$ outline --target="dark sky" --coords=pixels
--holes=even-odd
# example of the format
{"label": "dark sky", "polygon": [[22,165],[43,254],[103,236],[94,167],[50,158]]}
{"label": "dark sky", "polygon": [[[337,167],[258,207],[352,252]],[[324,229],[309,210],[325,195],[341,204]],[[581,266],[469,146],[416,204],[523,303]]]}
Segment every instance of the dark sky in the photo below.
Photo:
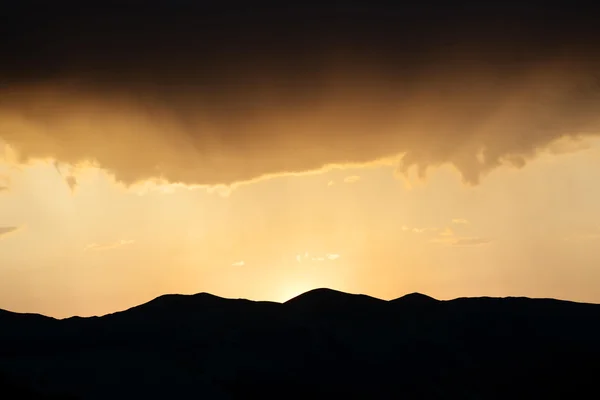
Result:
{"label": "dark sky", "polygon": [[235,85],[231,80],[244,82],[254,75],[269,74],[291,81],[313,82],[315,77],[332,58],[375,66],[391,78],[410,75],[416,69],[432,63],[455,61],[501,64],[508,72],[525,64],[559,56],[597,62],[600,39],[596,13],[572,5],[545,5],[541,2],[523,1],[469,1],[439,2],[365,1],[283,2],[278,6],[264,2],[182,1],[126,1],[93,2],[16,2],[2,11],[1,73],[5,83],[51,79],[77,79],[82,82],[115,85],[167,86],[216,85]]}

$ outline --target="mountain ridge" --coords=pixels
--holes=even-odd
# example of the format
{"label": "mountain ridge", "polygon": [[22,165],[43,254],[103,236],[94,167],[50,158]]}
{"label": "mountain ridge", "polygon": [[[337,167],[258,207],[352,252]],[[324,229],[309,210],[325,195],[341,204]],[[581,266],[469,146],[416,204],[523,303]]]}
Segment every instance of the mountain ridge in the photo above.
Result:
{"label": "mountain ridge", "polygon": [[278,304],[282,305],[295,303],[301,300],[308,300],[313,301],[312,296],[325,297],[322,295],[328,295],[330,299],[332,295],[339,296],[346,296],[355,298],[388,303],[399,303],[403,302],[420,303],[450,302],[468,300],[523,300],[546,301],[553,302],[595,306],[600,304],[596,303],[570,300],[545,297],[511,296],[488,296],[458,297],[450,299],[441,300],[419,292],[413,292],[390,300],[386,300],[364,294],[352,293],[342,291],[323,287],[309,290],[290,299],[281,302],[265,300],[254,300],[243,298],[232,298],[219,296],[206,292],[201,292],[190,294],[169,293],[157,296],[147,301],[124,309],[111,312],[105,314],[85,316],[75,315],[59,318],[39,313],[13,311],[0,308],[0,317],[11,315],[29,316],[31,318],[38,317],[42,317],[60,321],[75,318],[85,319],[94,318],[101,318],[107,316],[130,311],[135,310],[139,308],[176,300],[187,300],[191,301],[206,300],[213,302],[220,301],[225,301],[227,302],[236,301],[261,304]]}
{"label": "mountain ridge", "polygon": [[398,397],[413,398],[573,398],[593,389],[600,370],[600,305],[549,299],[480,297],[439,300],[416,292],[388,301],[367,296],[320,288],[308,292],[282,303],[223,298],[205,293],[190,295],[165,295],[128,309],[98,317],[56,319],[39,315],[0,311],[0,398],[35,398],[104,399],[201,397],[211,399],[337,398],[341,397],[383,399]]}

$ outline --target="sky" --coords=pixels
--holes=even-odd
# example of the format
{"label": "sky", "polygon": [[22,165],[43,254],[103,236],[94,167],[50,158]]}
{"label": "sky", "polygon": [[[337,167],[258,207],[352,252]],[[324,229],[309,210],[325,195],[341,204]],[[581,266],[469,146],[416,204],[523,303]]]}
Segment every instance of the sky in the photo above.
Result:
{"label": "sky", "polygon": [[166,293],[208,292],[225,297],[282,301],[319,286],[390,299],[416,291],[441,299],[469,296],[513,296],[548,297],[600,303],[600,128],[600,30],[586,12],[567,5],[542,6],[537,2],[459,2],[428,5],[375,1],[368,5],[294,4],[287,9],[264,5],[225,7],[215,3],[176,1],[167,3],[111,2],[36,4],[33,13],[14,3],[2,32],[0,76],[0,308],[55,316],[100,315],[130,307]]}

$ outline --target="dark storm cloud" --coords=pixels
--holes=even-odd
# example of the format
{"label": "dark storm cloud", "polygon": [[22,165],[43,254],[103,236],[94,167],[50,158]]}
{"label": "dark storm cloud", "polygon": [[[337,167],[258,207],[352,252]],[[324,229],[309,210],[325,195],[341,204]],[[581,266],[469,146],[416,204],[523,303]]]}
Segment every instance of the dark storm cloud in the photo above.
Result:
{"label": "dark storm cloud", "polygon": [[0,136],[27,157],[54,157],[63,162],[94,160],[127,183],[153,176],[188,183],[208,184],[227,183],[252,179],[263,175],[315,169],[331,163],[365,162],[404,153],[400,171],[452,162],[467,182],[474,183],[504,160],[521,167],[539,149],[566,135],[597,134],[600,114],[599,58],[600,34],[593,13],[570,6],[544,6],[538,2],[458,2],[409,4],[397,2],[303,4],[269,7],[261,2],[243,6],[228,3],[175,1],[159,3],[109,2],[83,4],[54,2],[30,7],[15,5],[2,23],[2,62],[0,68]]}

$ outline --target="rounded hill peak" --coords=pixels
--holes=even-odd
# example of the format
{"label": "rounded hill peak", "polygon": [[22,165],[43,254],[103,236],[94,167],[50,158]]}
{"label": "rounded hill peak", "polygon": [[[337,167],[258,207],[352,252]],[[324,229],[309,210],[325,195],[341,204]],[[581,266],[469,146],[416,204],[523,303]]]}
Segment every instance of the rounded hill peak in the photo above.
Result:
{"label": "rounded hill peak", "polygon": [[438,300],[434,298],[424,294],[415,292],[403,296],[399,298],[389,301],[392,303],[414,304],[417,305],[424,304],[428,304],[438,302]]}
{"label": "rounded hill peak", "polygon": [[361,306],[369,305],[383,302],[383,300],[360,294],[351,294],[328,288],[320,288],[311,290],[291,299],[283,304],[307,310],[320,309],[318,310],[329,309],[339,309],[343,308],[354,309]]}

